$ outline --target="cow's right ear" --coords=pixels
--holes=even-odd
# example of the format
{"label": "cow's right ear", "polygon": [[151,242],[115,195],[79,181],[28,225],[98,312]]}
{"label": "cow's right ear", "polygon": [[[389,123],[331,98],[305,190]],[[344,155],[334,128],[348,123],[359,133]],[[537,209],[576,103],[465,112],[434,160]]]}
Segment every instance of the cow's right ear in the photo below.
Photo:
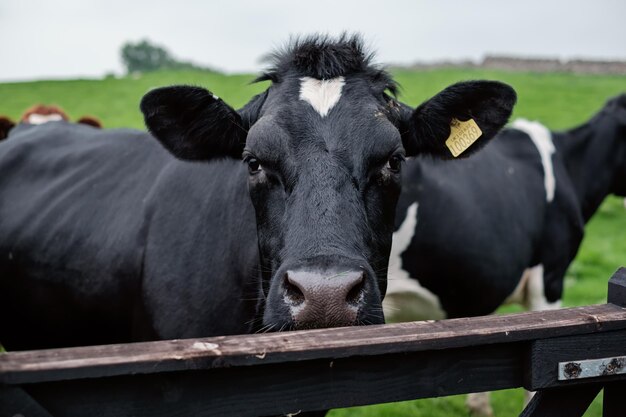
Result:
{"label": "cow's right ear", "polygon": [[508,85],[500,82],[479,80],[462,82],[451,85],[409,113],[404,109],[404,121],[407,125],[404,130],[403,141],[407,155],[427,154],[438,158],[449,159],[456,157],[466,157],[479,149],[495,136],[508,120],[516,102],[516,92]]}
{"label": "cow's right ear", "polygon": [[9,136],[8,135],[9,131],[15,126],[15,123],[10,119],[8,117],[0,116],[0,140],[4,139]]}
{"label": "cow's right ear", "polygon": [[244,149],[247,132],[243,125],[240,115],[230,106],[207,90],[199,87],[185,86],[172,86],[152,90],[143,97],[140,106],[147,128],[160,142],[164,147],[176,157],[185,160],[208,160],[220,157],[231,157],[239,159]]}

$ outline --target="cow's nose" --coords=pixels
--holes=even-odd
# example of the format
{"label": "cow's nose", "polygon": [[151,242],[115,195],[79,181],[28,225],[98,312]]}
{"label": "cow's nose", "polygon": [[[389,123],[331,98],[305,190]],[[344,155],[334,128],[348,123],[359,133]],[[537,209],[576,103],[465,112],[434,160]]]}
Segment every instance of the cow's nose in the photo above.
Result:
{"label": "cow's nose", "polygon": [[310,328],[348,326],[355,324],[359,308],[364,299],[365,277],[363,271],[356,271],[331,272],[287,271],[284,284],[285,292],[285,301],[289,307],[297,328]]}

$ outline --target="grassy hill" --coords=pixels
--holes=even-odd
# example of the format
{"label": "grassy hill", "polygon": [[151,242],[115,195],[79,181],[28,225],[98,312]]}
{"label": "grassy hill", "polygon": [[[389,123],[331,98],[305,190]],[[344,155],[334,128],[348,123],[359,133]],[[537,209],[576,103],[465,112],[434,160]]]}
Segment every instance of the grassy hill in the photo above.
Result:
{"label": "grassy hill", "polygon": [[[8,115],[15,119],[28,107],[36,103],[59,104],[74,118],[87,114],[98,116],[106,127],[128,127],[143,128],[142,118],[137,106],[141,98],[150,88],[172,84],[189,84],[205,86],[235,107],[242,106],[251,97],[265,88],[267,84],[250,84],[253,75],[225,75],[195,71],[150,73],[136,78],[131,77],[116,79],[27,82],[0,84],[0,115]],[[510,84],[517,90],[519,98],[513,117],[522,117],[541,121],[553,130],[568,128],[584,122],[601,107],[607,98],[626,91],[626,77],[559,74],[513,73],[494,71],[452,69],[428,71],[398,71],[394,73],[402,88],[401,100],[414,106],[451,83],[461,80],[485,78],[500,80]],[[609,197],[588,225],[585,240],[577,258],[567,274],[564,304],[568,306],[601,303],[606,299],[607,278],[621,265],[626,265],[626,212],[619,197]],[[331,417],[365,416],[388,416],[437,417],[466,416],[463,396],[450,397],[333,411]],[[522,393],[519,389],[494,393],[494,409],[498,417],[518,416],[521,408]],[[601,402],[597,399],[587,413],[588,417],[601,415]]]}

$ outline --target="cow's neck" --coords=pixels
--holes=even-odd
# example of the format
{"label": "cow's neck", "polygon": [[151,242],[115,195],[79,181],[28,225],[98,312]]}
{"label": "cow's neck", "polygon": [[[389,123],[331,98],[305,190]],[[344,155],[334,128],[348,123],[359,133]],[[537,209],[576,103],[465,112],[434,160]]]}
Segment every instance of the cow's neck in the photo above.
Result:
{"label": "cow's neck", "polygon": [[558,151],[562,155],[566,168],[575,188],[585,222],[587,222],[596,211],[607,195],[611,194],[611,189],[619,166],[619,162],[625,150],[626,142],[618,137],[619,129],[617,123],[611,115],[604,112],[600,112],[588,122],[571,130],[554,134],[554,141]]}

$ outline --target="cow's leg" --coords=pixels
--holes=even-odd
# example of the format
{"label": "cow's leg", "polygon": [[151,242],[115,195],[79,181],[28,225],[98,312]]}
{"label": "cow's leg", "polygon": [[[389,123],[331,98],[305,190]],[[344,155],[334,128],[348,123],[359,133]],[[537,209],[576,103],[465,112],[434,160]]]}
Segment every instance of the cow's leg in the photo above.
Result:
{"label": "cow's leg", "polygon": [[470,416],[485,417],[493,417],[493,410],[490,403],[490,392],[480,392],[478,393],[474,393],[468,394],[466,401],[466,406],[469,412]]}
{"label": "cow's leg", "polygon": [[544,282],[544,269],[542,264],[540,264],[527,270],[529,275],[527,285],[526,308],[531,311],[539,311],[559,309],[561,306],[561,299],[551,303],[547,301]]}
{"label": "cow's leg", "polygon": [[[537,265],[537,266],[527,269],[528,276],[526,294],[525,307],[530,311],[539,311],[559,309],[561,306],[561,299],[554,302],[548,302],[545,294],[544,273],[544,268],[542,264]],[[535,393],[530,391],[525,391],[525,407],[533,397]]]}

